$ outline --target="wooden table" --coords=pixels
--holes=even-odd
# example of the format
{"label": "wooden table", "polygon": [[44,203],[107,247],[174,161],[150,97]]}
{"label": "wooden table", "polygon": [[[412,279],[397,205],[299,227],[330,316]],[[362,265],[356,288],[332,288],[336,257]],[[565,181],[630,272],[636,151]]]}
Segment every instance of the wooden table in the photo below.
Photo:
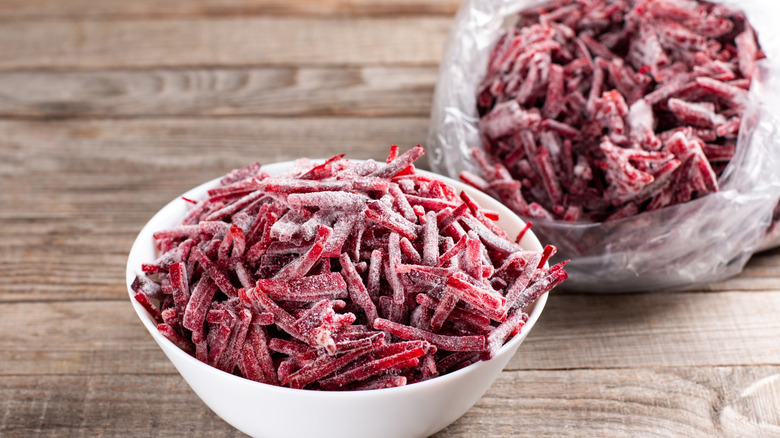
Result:
{"label": "wooden table", "polygon": [[[425,140],[437,67],[458,0],[130,0],[0,0],[0,393],[0,437],[133,436],[242,436],[208,409],[186,385],[139,322],[130,305],[124,281],[125,258],[136,234],[156,210],[184,190],[255,160],[265,162],[347,153],[351,158],[382,158],[393,142],[406,149]],[[493,387],[466,415],[436,437],[778,437],[780,428],[780,250],[754,256],[741,276],[690,292],[617,295],[555,294],[539,324]]]}

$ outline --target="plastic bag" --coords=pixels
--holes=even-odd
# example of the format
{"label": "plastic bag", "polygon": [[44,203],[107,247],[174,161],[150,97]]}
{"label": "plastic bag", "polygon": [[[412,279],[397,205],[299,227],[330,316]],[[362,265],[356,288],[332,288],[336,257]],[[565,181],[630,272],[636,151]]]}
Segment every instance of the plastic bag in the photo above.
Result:
{"label": "plastic bag", "polygon": [[[743,11],[754,28],[767,59],[759,62],[759,73],[753,81],[737,144],[737,152],[719,179],[719,191],[692,201],[610,222],[580,223],[533,219],[533,230],[543,242],[558,246],[557,260],[571,259],[566,269],[570,277],[562,286],[571,290],[599,292],[653,291],[689,288],[729,277],[739,273],[754,252],[780,245],[780,217],[772,217],[780,195],[780,120],[776,115],[780,110],[780,69],[775,61],[780,59],[780,32],[775,31],[773,22],[780,7],[770,0],[751,0],[736,4],[719,2]],[[458,11],[441,66],[433,104],[428,145],[430,165],[434,171],[457,178],[462,170],[477,171],[469,155],[472,148],[481,147],[476,108],[477,88],[485,72],[488,58],[496,40],[513,23],[517,11],[544,4],[547,0],[466,0]]]}

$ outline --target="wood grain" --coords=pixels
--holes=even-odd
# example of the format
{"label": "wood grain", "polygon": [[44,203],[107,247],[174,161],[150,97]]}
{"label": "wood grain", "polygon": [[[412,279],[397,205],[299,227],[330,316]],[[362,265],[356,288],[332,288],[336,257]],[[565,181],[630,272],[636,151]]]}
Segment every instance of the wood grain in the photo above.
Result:
{"label": "wood grain", "polygon": [[144,117],[196,115],[201,116],[245,116],[249,115],[296,116],[328,115],[393,116],[429,116],[437,70],[433,67],[267,67],[269,68],[163,69],[119,71],[51,72],[0,72],[0,117],[48,118],[99,117]]}
{"label": "wood grain", "polygon": [[255,161],[266,163],[309,157],[327,157],[342,153],[353,159],[384,159],[391,144],[400,144],[404,150],[423,141],[427,120],[418,118],[263,118],[130,120],[16,121],[0,121],[0,199],[0,221],[0,237],[4,250],[0,252],[0,278],[4,278],[0,300],[57,300],[117,298],[125,287],[119,282],[130,246],[143,225],[158,210],[173,198],[195,186]]}
{"label": "wood grain", "polygon": [[[436,435],[436,438],[472,437],[571,437],[594,436],[627,437],[777,437],[778,423],[753,417],[745,412],[746,390],[776,379],[780,374],[780,366],[735,368],[701,368],[523,371],[504,372],[480,401],[460,419]],[[0,411],[7,413],[0,418],[0,433],[5,437],[53,436],[62,437],[93,435],[108,437],[124,437],[130,429],[134,436],[187,436],[232,437],[243,436],[213,414],[187,386],[179,376],[174,374],[139,375],[118,373],[105,375],[75,376],[11,376],[0,380]],[[762,407],[767,409],[780,403],[780,393],[763,393]]]}
{"label": "wood grain", "polygon": [[[459,0],[0,0],[0,335],[0,437],[244,437],[208,409],[189,388],[143,327],[130,305],[124,281],[127,252],[141,227],[163,204],[192,187],[256,160],[264,163],[345,153],[353,159],[383,159],[392,143],[406,149],[425,141],[438,66]],[[486,395],[465,415],[434,438],[477,437],[666,437],[767,438],[780,436],[780,248],[753,256],[741,275],[689,292],[616,295],[554,294],[535,329]]]}
{"label": "wood grain", "polygon": [[151,68],[183,66],[240,66],[261,65],[265,66],[314,65],[399,65],[436,66],[440,60],[451,19],[447,17],[371,18],[359,20],[345,18],[263,17],[237,18],[149,20],[63,20],[3,23],[0,29],[0,70],[27,69],[62,69]]}
{"label": "wood grain", "polygon": [[[742,293],[714,294],[652,294],[632,296],[554,296],[540,320],[506,370],[643,368],[655,367],[780,365],[780,350],[776,341],[780,336],[780,292]],[[141,324],[129,303],[121,269],[112,269],[100,280],[116,300],[109,301],[23,302],[1,304],[4,317],[0,318],[0,332],[5,334],[0,340],[0,375],[93,374],[109,369],[123,373],[174,372],[173,368]],[[33,314],[38,322],[34,325],[28,324]],[[761,310],[754,307],[756,300],[763,303]],[[733,317],[735,312],[743,317],[738,320]],[[65,285],[61,289],[70,290],[73,286]]]}
{"label": "wood grain", "polygon": [[123,1],[119,0],[102,0],[98,2],[87,0],[6,0],[0,3],[0,19],[18,19],[35,20],[43,18],[100,17],[118,17],[139,16],[143,17],[196,16],[224,16],[279,15],[302,16],[317,15],[330,16],[334,15],[345,16],[430,15],[452,15],[460,4],[459,0],[394,0],[390,2],[382,0],[299,0],[295,1],[283,0],[167,0],[163,2],[152,0]]}
{"label": "wood grain", "polygon": [[[131,305],[125,288],[125,301],[79,301],[40,303],[6,303],[1,306],[3,317],[0,322],[4,336],[0,343],[0,375],[59,375],[86,376],[111,372],[123,374],[172,374],[176,371],[141,323]],[[29,324],[33,316],[38,320],[38,324]]]}
{"label": "wood grain", "polygon": [[551,296],[539,322],[507,368],[512,369],[543,369],[604,368],[725,365],[780,364],[780,320],[776,316],[780,310],[780,290],[768,292],[680,293],[673,294],[659,293],[591,296],[585,295],[571,295]]}
{"label": "wood grain", "polygon": [[121,373],[89,376],[65,376],[59,375],[30,377],[12,376],[0,380],[0,412],[5,413],[0,418],[0,437],[76,437],[87,436],[120,437],[134,436],[159,437],[185,436],[190,437],[241,437],[245,436],[227,424],[201,402],[179,375],[167,374],[127,375]]}
{"label": "wood grain", "polygon": [[[174,171],[196,173],[209,169],[218,176],[237,166],[243,166],[254,160],[268,163],[305,157],[326,157],[342,153],[354,159],[384,159],[391,144],[397,144],[406,149],[423,142],[427,134],[428,118],[410,117],[370,118],[349,117],[275,118],[248,117],[234,118],[160,118],[145,120],[126,120],[0,121],[0,176],[13,180],[22,175],[29,175],[29,182],[40,188],[71,190],[120,186],[122,182],[113,180],[116,176],[125,174],[142,179],[166,178],[165,172]],[[74,180],[68,188],[47,180],[63,173]],[[203,176],[194,175],[195,181],[203,181]],[[34,178],[45,173],[48,179]],[[19,184],[18,190],[24,189],[24,184]],[[79,181],[77,174],[85,175]]]}
{"label": "wood grain", "polygon": [[[741,392],[755,384],[780,375],[780,368],[774,367],[722,368],[688,368],[623,370],[532,371],[503,373],[484,397],[465,416],[436,436],[437,438],[471,436],[472,431],[479,430],[479,437],[580,437],[584,436],[635,437],[777,437],[778,424],[753,418],[741,408],[745,401]],[[780,403],[780,393],[773,393],[763,401],[763,409],[770,409]]]}
{"label": "wood grain", "polygon": [[[342,153],[353,159],[383,159],[392,144],[398,144],[404,150],[422,142],[427,134],[427,118],[326,118],[247,118],[186,118],[134,120],[10,121],[0,121],[0,177],[5,190],[0,192],[4,204],[12,208],[0,210],[0,217],[10,219],[14,217],[44,219],[35,213],[42,210],[56,211],[57,218],[74,214],[86,215],[96,213],[95,204],[112,201],[122,211],[132,210],[150,200],[157,208],[145,211],[144,215],[152,212],[174,197],[199,184],[255,161],[266,163],[309,157],[327,157]],[[45,196],[51,204],[37,200],[35,196]]]}

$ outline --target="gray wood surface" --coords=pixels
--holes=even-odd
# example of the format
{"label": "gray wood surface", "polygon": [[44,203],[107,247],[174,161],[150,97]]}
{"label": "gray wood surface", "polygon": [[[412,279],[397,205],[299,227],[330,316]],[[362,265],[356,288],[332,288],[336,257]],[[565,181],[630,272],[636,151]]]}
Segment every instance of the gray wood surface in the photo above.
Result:
{"label": "gray wood surface", "polygon": [[[392,143],[407,149],[426,140],[429,110],[444,43],[459,2],[451,0],[174,0],[170,1],[0,0],[0,437],[148,436],[243,437],[209,410],[188,387],[139,322],[130,305],[124,281],[126,256],[138,231],[160,207],[187,189],[254,161],[264,163],[345,153],[354,159],[383,158]],[[488,393],[463,417],[435,437],[780,437],[780,249],[755,255],[740,275],[693,291],[619,295],[578,294],[560,291],[552,295],[539,323]]]}
{"label": "gray wood surface", "polygon": [[169,0],[162,2],[154,0],[137,0],[133,1],[113,0],[102,0],[98,2],[86,0],[7,0],[0,3],[0,19],[21,19],[34,20],[42,18],[84,18],[193,16],[197,17],[204,16],[284,15],[305,16],[315,15],[338,16],[437,15],[453,15],[460,2],[455,0],[294,0]]}
{"label": "gray wood surface", "polygon": [[135,68],[205,66],[268,66],[345,64],[350,65],[436,65],[442,54],[446,37],[450,28],[451,18],[446,16],[374,17],[359,18],[335,16],[331,17],[263,16],[220,17],[215,18],[121,19],[81,19],[26,21],[8,20],[0,29],[0,70]]}
{"label": "gray wood surface", "polygon": [[363,67],[291,67],[280,67],[192,69],[100,70],[57,72],[0,72],[0,116],[32,118],[75,117],[139,117],[162,116],[245,116],[249,115],[286,116],[358,115],[363,116],[428,116],[437,72],[436,67]]}

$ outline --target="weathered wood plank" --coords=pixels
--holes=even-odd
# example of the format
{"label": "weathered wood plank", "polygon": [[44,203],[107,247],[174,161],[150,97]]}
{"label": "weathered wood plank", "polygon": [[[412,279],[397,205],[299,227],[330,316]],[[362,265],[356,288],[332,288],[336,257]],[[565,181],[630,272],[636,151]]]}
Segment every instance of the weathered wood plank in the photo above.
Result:
{"label": "weathered wood plank", "polygon": [[[140,176],[144,178],[167,179],[166,173],[173,171],[193,174],[192,182],[204,181],[204,176],[216,177],[232,168],[257,160],[267,163],[309,156],[328,157],[341,152],[354,159],[384,159],[391,144],[398,144],[405,149],[426,141],[428,117],[358,118],[354,117],[274,118],[245,117],[233,118],[201,118],[193,117],[138,120],[0,121],[0,177],[11,178],[3,184],[19,184],[19,191],[31,183],[40,189],[73,191],[121,187],[127,182],[115,179],[121,175]],[[63,174],[75,179],[66,188],[48,179]],[[22,185],[15,179],[26,174],[31,178]],[[46,179],[36,178],[46,174]],[[90,192],[90,197],[100,193]]]}
{"label": "weathered wood plank", "polygon": [[[122,286],[111,281],[120,277],[125,255],[136,233],[147,219],[167,201],[191,187],[255,160],[266,162],[286,160],[308,155],[319,149],[318,156],[328,156],[344,152],[353,158],[382,158],[390,144],[397,143],[407,148],[425,138],[427,120],[422,118],[339,118],[280,119],[256,118],[206,119],[193,118],[154,120],[78,120],[49,122],[9,121],[0,122],[0,203],[7,207],[0,210],[0,239],[7,250],[0,252],[0,274],[5,280],[2,291],[3,300],[110,298],[122,293]],[[777,262],[778,251],[757,255],[741,277],[711,287],[715,290],[777,290],[780,274]]]}
{"label": "weathered wood plank", "polygon": [[[780,375],[779,367],[747,367],[734,369],[720,368],[685,368],[671,369],[547,371],[504,372],[484,397],[461,419],[437,435],[436,438],[475,436],[494,437],[580,437],[584,436],[635,437],[774,437],[780,432],[780,424],[773,415],[780,400],[775,382]],[[755,385],[761,388],[750,393],[745,392]]]}
{"label": "weathered wood plank", "polygon": [[509,369],[598,368],[768,364],[780,364],[780,320],[776,316],[780,310],[780,288],[776,284],[773,292],[661,293],[615,295],[552,295],[539,322],[508,366]]}
{"label": "weathered wood plank", "polygon": [[293,16],[324,15],[376,16],[397,15],[453,15],[460,2],[457,0],[394,0],[390,2],[379,0],[171,0],[163,2],[152,0],[137,0],[132,2],[117,0],[102,0],[98,2],[87,0],[6,0],[0,3],[0,19],[27,19],[83,17],[118,17],[217,16],[288,15]]}
{"label": "weathered wood plank", "polygon": [[[591,295],[553,297],[540,322],[508,366],[508,370],[715,366],[780,365],[780,322],[776,316],[780,311],[780,292],[744,293],[706,294],[652,294],[629,297],[612,296],[596,297]],[[121,373],[172,372],[173,368],[143,327],[130,305],[120,272],[100,279],[119,301],[89,301],[0,303],[0,365],[0,375],[91,374],[111,369]],[[60,288],[66,292],[73,287],[67,285]]]}
{"label": "weathered wood plank", "polygon": [[103,375],[83,376],[65,376],[59,375],[30,377],[16,376],[4,377],[0,382],[0,437],[77,437],[90,436],[113,437],[169,437],[176,436],[199,437],[242,437],[246,436],[227,424],[203,404],[179,375],[129,375],[118,373],[111,373]]}
{"label": "weathered wood plank", "polygon": [[391,144],[398,144],[407,149],[423,141],[426,134],[427,118],[249,118],[207,119],[191,118],[154,120],[77,120],[50,122],[0,121],[0,222],[0,241],[3,249],[0,253],[0,300],[116,298],[124,292],[121,281],[126,255],[138,231],[155,212],[169,201],[190,188],[255,161],[266,163],[295,159],[305,156],[329,157],[343,152],[353,159],[384,159]]}
{"label": "weathered wood plank", "polygon": [[[471,437],[571,437],[594,436],[627,437],[775,437],[780,429],[775,412],[780,399],[776,384],[780,368],[754,366],[736,369],[716,368],[677,368],[657,370],[629,370],[527,371],[504,372],[480,401],[460,419],[436,435],[436,438]],[[36,436],[84,436],[125,437],[130,430],[133,436],[187,436],[232,437],[243,436],[208,410],[178,375],[144,375],[114,373],[94,376],[11,376],[0,380],[0,434],[9,438]]]}
{"label": "weathered wood plank", "polygon": [[129,67],[138,68],[154,68],[179,66],[316,65],[330,64],[373,65],[401,64],[434,66],[438,64],[452,20],[448,17],[369,18],[362,19],[340,18],[258,17],[202,20],[94,20],[7,22],[0,26],[0,70],[19,69],[61,69],[65,68],[98,69]]}
{"label": "weathered wood plank", "polygon": [[[196,185],[253,162],[269,163],[307,157],[327,157],[342,153],[353,159],[384,159],[392,143],[406,149],[424,141],[427,131],[427,118],[338,118],[185,118],[137,120],[0,121],[0,176],[3,186],[12,189],[0,191],[3,203],[10,208],[0,210],[0,216],[6,219],[19,218],[44,219],[38,212],[45,211],[59,219],[76,213],[94,214],[94,204],[112,200],[123,211],[131,210],[151,197],[157,206]],[[76,208],[80,202],[87,204],[83,209]],[[49,203],[39,201],[40,197],[48,198]],[[424,158],[418,164],[426,167]]]}
{"label": "weathered wood plank", "polygon": [[[143,326],[132,308],[128,297],[126,301],[77,301],[42,303],[0,303],[0,326],[4,335],[0,343],[0,375],[61,375],[82,376],[114,372],[124,374],[169,374],[177,372]],[[115,282],[122,283],[122,278],[115,278]],[[127,298],[127,288],[123,290]]]}
{"label": "weathered wood plank", "polygon": [[341,115],[429,116],[437,70],[433,67],[400,67],[396,68],[374,67],[339,67],[317,68],[271,67],[267,68],[199,69],[64,72],[0,72],[0,117],[147,117],[181,115],[220,116],[272,115],[277,116]]}

